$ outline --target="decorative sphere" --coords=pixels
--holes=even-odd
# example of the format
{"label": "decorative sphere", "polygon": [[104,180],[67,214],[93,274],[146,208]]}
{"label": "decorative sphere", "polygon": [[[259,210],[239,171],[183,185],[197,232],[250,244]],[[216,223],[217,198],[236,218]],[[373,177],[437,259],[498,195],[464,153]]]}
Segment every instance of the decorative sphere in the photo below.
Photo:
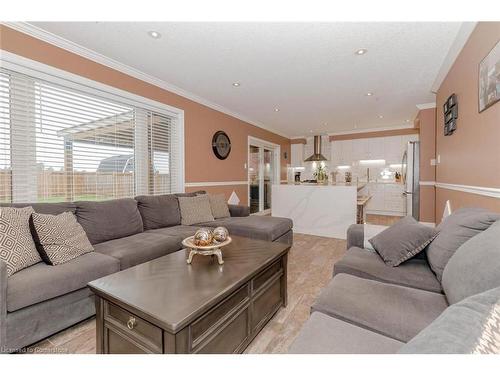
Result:
{"label": "decorative sphere", "polygon": [[221,243],[227,240],[229,234],[228,230],[224,227],[216,227],[213,231],[213,239],[219,243]]}
{"label": "decorative sphere", "polygon": [[193,241],[196,246],[208,246],[212,244],[213,236],[212,232],[210,229],[206,228],[202,228],[196,231],[194,236]]}

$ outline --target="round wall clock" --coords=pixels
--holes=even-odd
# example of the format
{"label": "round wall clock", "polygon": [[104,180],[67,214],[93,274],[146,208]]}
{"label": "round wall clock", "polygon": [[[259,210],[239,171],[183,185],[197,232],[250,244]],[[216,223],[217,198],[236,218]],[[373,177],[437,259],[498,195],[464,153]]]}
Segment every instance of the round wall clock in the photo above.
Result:
{"label": "round wall clock", "polygon": [[217,131],[214,135],[212,139],[212,147],[213,151],[217,158],[223,160],[227,158],[231,150],[231,142],[227,134],[223,131]]}

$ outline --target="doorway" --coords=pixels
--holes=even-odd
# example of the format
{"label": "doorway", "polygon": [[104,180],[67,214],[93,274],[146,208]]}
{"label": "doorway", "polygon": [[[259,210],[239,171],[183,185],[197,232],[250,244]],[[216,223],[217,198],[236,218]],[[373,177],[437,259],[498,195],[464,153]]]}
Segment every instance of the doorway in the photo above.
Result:
{"label": "doorway", "polygon": [[272,185],[280,182],[280,146],[272,143],[255,138],[249,136],[248,149],[248,200],[251,214],[261,214],[263,215],[270,214],[272,205],[271,198]]}

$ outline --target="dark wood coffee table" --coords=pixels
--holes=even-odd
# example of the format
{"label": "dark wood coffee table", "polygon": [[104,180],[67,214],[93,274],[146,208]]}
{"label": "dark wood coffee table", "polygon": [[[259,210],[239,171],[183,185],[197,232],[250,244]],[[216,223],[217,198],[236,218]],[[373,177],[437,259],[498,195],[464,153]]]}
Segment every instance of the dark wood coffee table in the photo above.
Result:
{"label": "dark wood coffee table", "polygon": [[219,265],[216,258],[200,256],[195,257],[191,265],[186,264],[187,250],[182,250],[91,282],[88,286],[96,295],[97,353],[241,353],[277,311],[287,303],[287,256],[290,245],[274,242],[268,242],[232,236],[234,242],[223,248],[224,265]]}

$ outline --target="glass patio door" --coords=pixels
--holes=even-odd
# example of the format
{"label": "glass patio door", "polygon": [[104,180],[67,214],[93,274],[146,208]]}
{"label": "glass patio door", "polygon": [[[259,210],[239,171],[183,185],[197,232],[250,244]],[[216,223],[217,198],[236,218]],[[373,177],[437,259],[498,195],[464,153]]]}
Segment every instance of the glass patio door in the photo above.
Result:
{"label": "glass patio door", "polygon": [[250,213],[258,213],[265,214],[270,213],[271,207],[271,198],[272,184],[276,182],[276,149],[271,146],[260,144],[253,142],[249,146],[249,166],[248,170],[249,182],[249,199]]}

